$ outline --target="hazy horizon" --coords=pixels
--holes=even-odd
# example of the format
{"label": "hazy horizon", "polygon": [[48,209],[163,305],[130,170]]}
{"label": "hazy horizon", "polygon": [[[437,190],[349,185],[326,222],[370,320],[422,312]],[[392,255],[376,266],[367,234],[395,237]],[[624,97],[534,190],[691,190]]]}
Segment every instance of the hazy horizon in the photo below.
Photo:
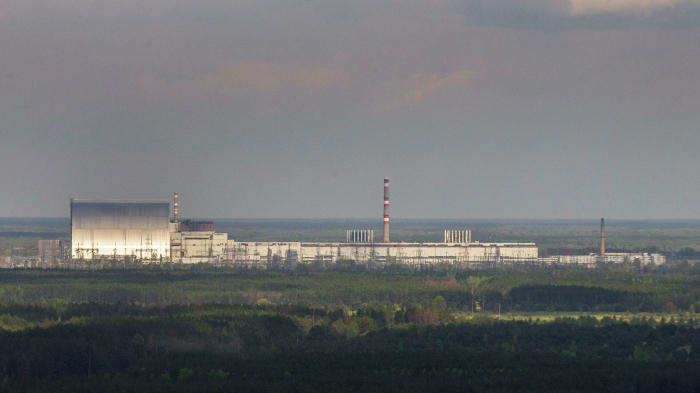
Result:
{"label": "hazy horizon", "polygon": [[[506,222],[511,221],[540,221],[545,222],[550,221],[554,222],[561,221],[588,221],[600,224],[600,218],[605,218],[606,225],[611,222],[700,222],[700,218],[658,218],[646,219],[605,217],[587,218],[505,218],[484,217],[482,218],[476,217],[443,218],[421,217],[392,217],[391,221],[397,220],[400,221],[480,221],[497,222],[502,221]],[[376,221],[381,225],[383,219],[374,217],[185,217],[181,216],[179,220],[216,220],[285,221],[322,220],[335,221]],[[0,219],[64,219],[69,220],[71,216],[0,216]],[[172,213],[170,218],[172,221]]]}
{"label": "hazy horizon", "polygon": [[[415,217],[411,218],[392,218],[392,222],[404,223],[409,222],[464,222],[487,223],[586,223],[599,229],[600,223],[600,218],[428,218]],[[246,222],[302,222],[306,221],[349,222],[356,222],[375,223],[378,228],[382,228],[382,220],[375,217],[358,217],[352,218],[344,217],[326,218],[322,217],[286,218],[236,217],[180,217],[179,221],[190,220],[209,220],[225,222],[237,221]],[[700,219],[691,218],[687,219],[622,219],[605,217],[605,227],[613,227],[620,224],[641,223],[695,223],[700,224]],[[69,221],[71,217],[43,216],[0,216],[0,226],[3,220],[64,220]]]}

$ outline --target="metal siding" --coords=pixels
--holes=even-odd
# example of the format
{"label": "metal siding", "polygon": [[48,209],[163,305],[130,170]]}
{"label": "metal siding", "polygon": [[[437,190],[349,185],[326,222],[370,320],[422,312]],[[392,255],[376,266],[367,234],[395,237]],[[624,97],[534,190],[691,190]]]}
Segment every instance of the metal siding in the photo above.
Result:
{"label": "metal siding", "polygon": [[169,256],[170,241],[169,218],[169,202],[125,201],[105,201],[73,200],[71,209],[72,241],[72,251],[73,257],[78,257],[79,250],[83,250],[82,255],[87,258],[91,258],[93,254],[97,256],[115,256],[115,249],[117,257],[134,255],[138,257],[151,258],[155,252],[156,257],[165,257]]}

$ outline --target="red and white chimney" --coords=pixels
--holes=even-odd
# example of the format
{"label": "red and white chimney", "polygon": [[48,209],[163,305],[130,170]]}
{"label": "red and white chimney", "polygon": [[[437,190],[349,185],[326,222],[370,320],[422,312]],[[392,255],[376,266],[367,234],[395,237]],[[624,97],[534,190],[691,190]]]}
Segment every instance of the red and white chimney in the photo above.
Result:
{"label": "red and white chimney", "polygon": [[178,193],[176,190],[174,193],[174,222],[177,223],[178,221],[178,206],[179,208],[178,201]]}
{"label": "red and white chimney", "polygon": [[383,240],[385,244],[390,242],[389,231],[389,179],[385,177],[384,182],[384,214],[383,218],[384,230],[384,236]]}
{"label": "red and white chimney", "polygon": [[605,256],[605,225],[604,218],[601,218],[601,230],[600,249],[600,255],[601,257]]}

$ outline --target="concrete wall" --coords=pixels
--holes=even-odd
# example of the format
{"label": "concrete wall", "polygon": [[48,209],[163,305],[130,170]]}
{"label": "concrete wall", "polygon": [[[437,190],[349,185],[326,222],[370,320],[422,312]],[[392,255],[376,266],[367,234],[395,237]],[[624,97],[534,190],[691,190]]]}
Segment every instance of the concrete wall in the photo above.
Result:
{"label": "concrete wall", "polygon": [[228,234],[224,233],[216,233],[212,231],[206,232],[175,232],[171,233],[171,257],[173,262],[191,263],[208,262],[215,262],[228,259],[227,249],[228,243]]}
{"label": "concrete wall", "polygon": [[153,259],[168,258],[170,254],[169,201],[111,201],[83,200],[71,199],[72,258],[78,258],[90,259],[107,256],[120,258],[130,256],[148,260]]}
{"label": "concrete wall", "polygon": [[246,262],[250,264],[261,263],[269,263],[276,259],[285,259],[289,250],[296,252],[299,263],[308,263],[321,260],[325,262],[335,263],[339,259],[352,259],[359,263],[370,261],[420,264],[488,261],[499,262],[533,260],[539,255],[535,243],[484,243],[456,244],[434,243],[311,243],[289,242],[234,242],[229,248],[233,255],[236,262]]}
{"label": "concrete wall", "polygon": [[37,256],[41,259],[46,259],[50,258],[59,259],[63,259],[64,255],[65,243],[63,240],[57,239],[47,240],[49,239],[42,239],[38,241],[38,252]]}

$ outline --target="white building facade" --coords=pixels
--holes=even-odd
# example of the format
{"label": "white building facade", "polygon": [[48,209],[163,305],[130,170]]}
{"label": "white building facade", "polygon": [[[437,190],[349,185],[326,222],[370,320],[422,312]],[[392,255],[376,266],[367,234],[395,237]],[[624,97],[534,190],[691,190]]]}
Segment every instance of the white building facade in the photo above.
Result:
{"label": "white building facade", "polygon": [[73,259],[88,260],[109,257],[122,259],[127,258],[133,258],[143,260],[159,260],[170,258],[169,201],[89,200],[71,199],[71,255]]}

